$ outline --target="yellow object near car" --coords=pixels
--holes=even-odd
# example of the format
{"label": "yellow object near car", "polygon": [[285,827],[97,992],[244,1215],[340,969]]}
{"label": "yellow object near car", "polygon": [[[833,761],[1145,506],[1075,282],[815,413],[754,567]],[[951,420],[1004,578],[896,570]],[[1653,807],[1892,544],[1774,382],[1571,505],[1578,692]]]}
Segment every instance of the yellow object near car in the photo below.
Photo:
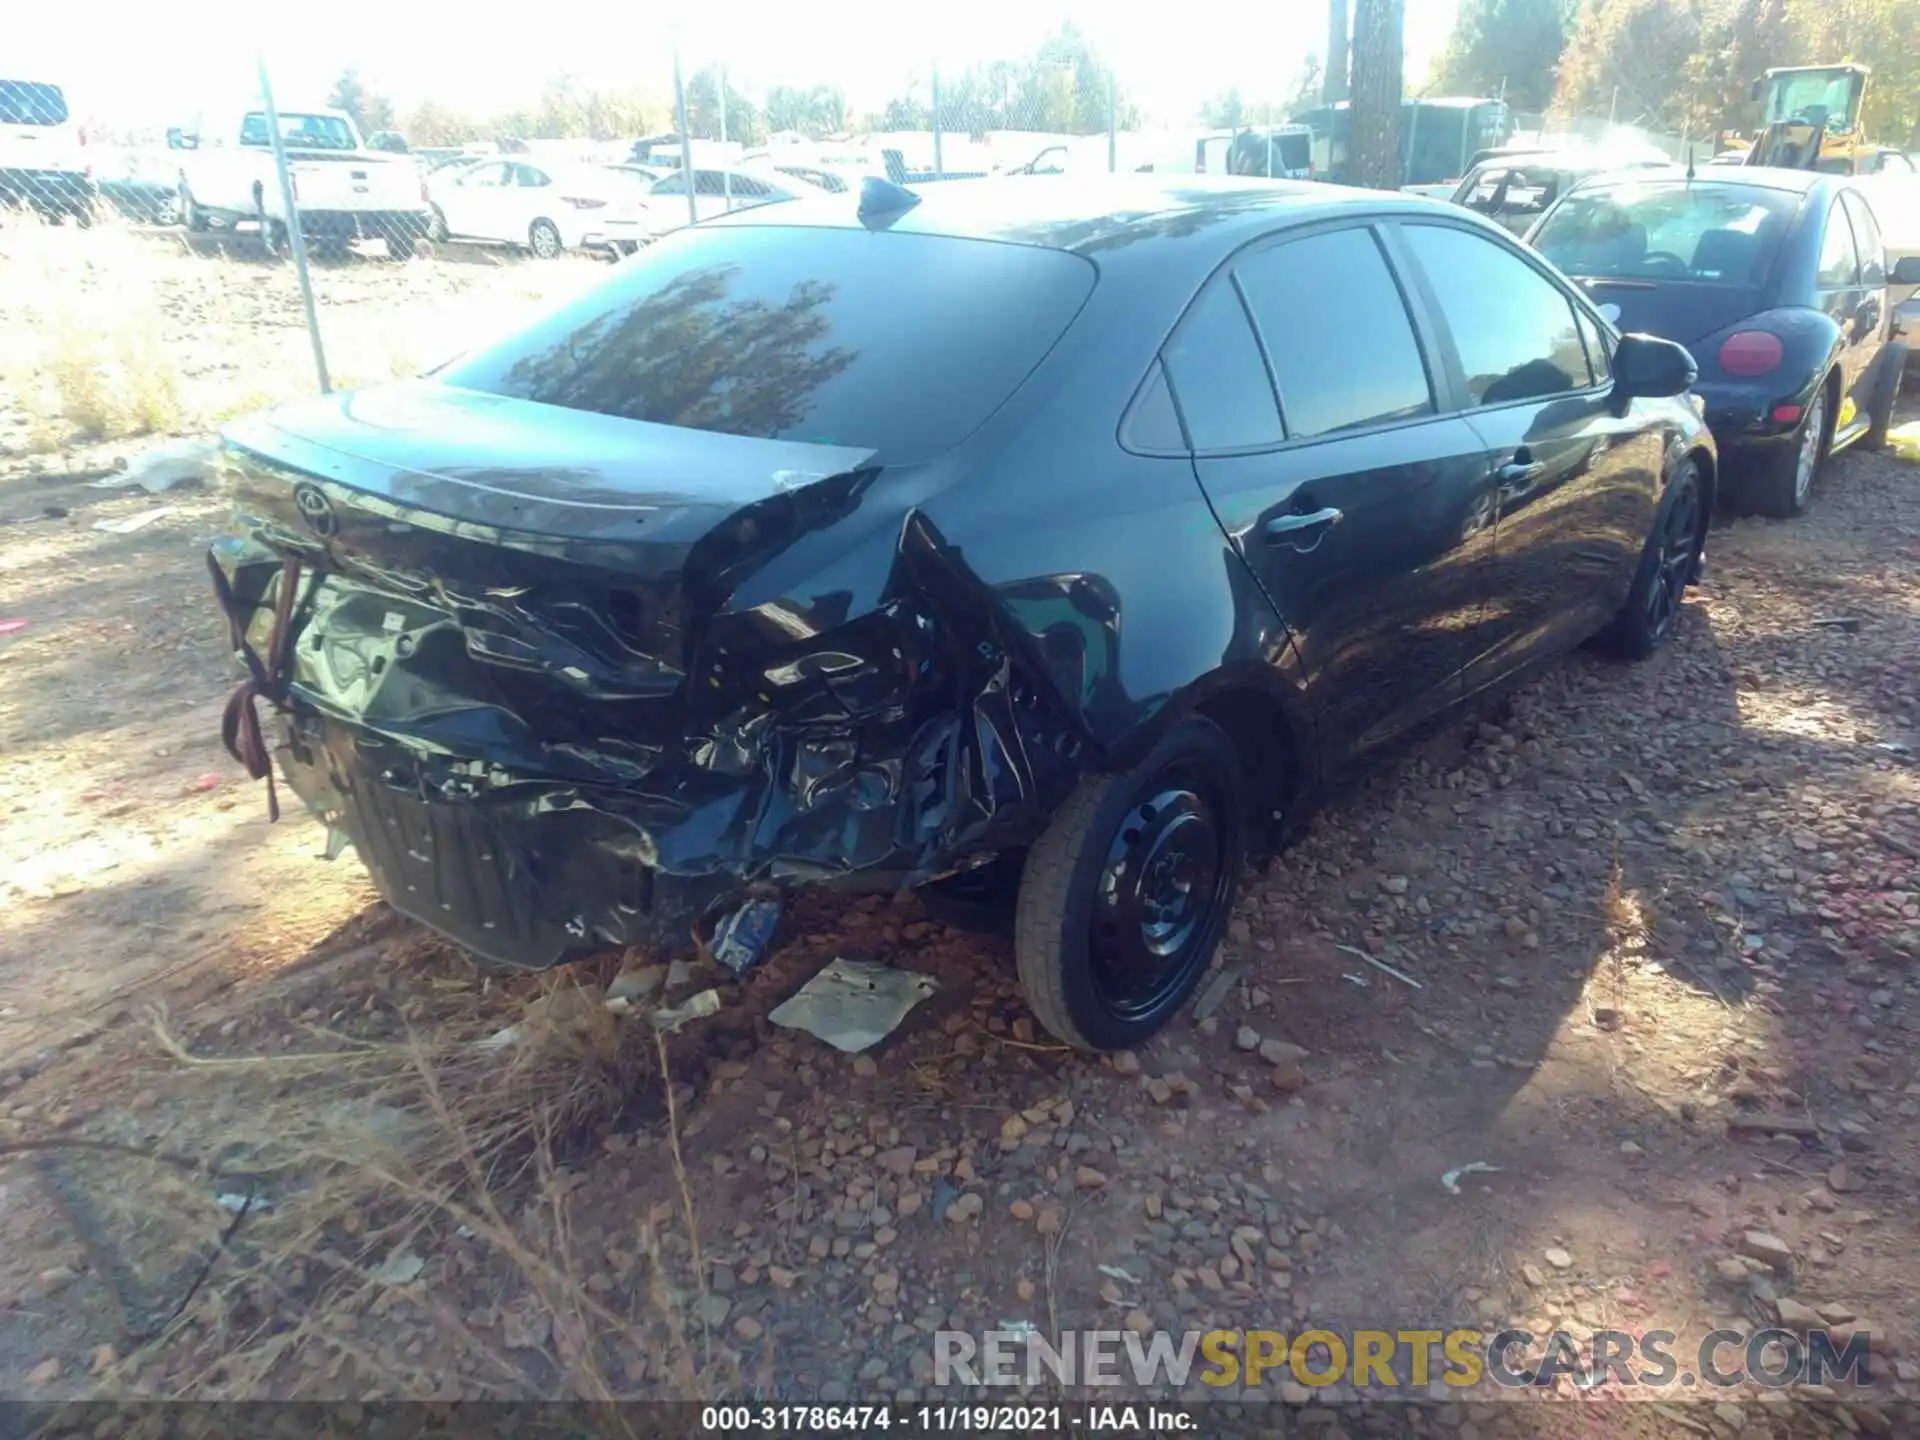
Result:
{"label": "yellow object near car", "polygon": [[1913,421],[1888,431],[1888,451],[1904,460],[1920,464],[1920,421]]}

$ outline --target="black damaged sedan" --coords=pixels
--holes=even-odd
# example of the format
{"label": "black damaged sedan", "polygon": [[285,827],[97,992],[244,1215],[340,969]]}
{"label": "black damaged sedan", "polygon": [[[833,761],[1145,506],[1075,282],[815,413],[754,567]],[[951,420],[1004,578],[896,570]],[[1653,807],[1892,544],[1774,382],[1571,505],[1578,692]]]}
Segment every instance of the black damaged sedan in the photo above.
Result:
{"label": "black damaged sedan", "polygon": [[1573,285],[1494,226],[1441,203],[1306,184],[1129,176],[998,180],[798,201],[675,232],[542,321],[418,380],[292,406],[232,425],[223,442],[241,521],[209,559],[249,675],[227,711],[228,746],[259,777],[273,774],[259,703],[282,712],[281,771],[310,808],[352,841],[392,905],[496,961],[537,968],[625,944],[683,945],[691,927],[760,886],[924,887],[948,906],[1009,890],[1020,978],[1042,1023],[1080,1047],[1123,1047],[1155,1031],[1191,992],[1220,941],[1246,857],[1273,848],[1329,780],[1383,744],[1541,658],[1593,638],[1636,658],[1664,642],[1699,564],[1717,468],[1681,346],[1614,331]]}

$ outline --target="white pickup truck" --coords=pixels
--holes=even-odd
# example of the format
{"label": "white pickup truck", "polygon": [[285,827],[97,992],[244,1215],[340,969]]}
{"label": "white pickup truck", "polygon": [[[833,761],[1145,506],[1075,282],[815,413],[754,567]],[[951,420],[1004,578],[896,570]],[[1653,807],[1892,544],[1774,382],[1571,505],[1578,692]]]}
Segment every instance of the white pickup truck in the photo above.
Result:
{"label": "white pickup truck", "polygon": [[[340,254],[354,238],[385,240],[390,257],[405,258],[430,229],[431,210],[420,171],[410,157],[367,149],[351,117],[331,110],[282,111],[278,116],[301,232],[321,254]],[[169,130],[168,143],[178,153],[178,214],[189,231],[256,221],[266,247],[278,254],[286,244],[289,227],[265,112],[251,109],[213,127]]]}

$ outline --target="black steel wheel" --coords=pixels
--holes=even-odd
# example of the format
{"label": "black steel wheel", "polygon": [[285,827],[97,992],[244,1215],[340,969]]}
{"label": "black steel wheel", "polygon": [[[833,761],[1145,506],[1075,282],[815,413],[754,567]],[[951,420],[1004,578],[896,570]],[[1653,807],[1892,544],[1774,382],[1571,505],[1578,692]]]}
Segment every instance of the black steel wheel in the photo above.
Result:
{"label": "black steel wheel", "polygon": [[1707,508],[1697,464],[1690,460],[1683,462],[1670,477],[1653,530],[1646,543],[1639,570],[1625,604],[1602,637],[1607,648],[1627,659],[1644,659],[1670,640],[1676,629],[1685,592],[1699,566],[1706,528]]}
{"label": "black steel wheel", "polygon": [[1028,1002],[1048,1031],[1080,1049],[1106,1050],[1137,1044],[1162,1027],[1190,995],[1212,959],[1231,913],[1245,846],[1244,780],[1233,745],[1215,725],[1196,717],[1180,722],[1130,774],[1084,777],[1029,854],[1020,888],[1016,925],[1016,960]]}

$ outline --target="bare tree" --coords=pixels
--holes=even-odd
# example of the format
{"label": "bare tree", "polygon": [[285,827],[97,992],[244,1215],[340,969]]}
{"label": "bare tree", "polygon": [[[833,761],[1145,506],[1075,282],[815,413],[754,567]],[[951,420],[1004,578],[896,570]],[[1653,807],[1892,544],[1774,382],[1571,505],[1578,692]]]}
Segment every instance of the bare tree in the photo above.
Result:
{"label": "bare tree", "polygon": [[1353,44],[1353,84],[1348,180],[1354,184],[1392,189],[1401,184],[1400,130],[1403,77],[1403,0],[1357,0]]}
{"label": "bare tree", "polygon": [[1349,93],[1349,0],[1329,0],[1329,17],[1327,61],[1324,73],[1323,103],[1330,105],[1347,98]]}

